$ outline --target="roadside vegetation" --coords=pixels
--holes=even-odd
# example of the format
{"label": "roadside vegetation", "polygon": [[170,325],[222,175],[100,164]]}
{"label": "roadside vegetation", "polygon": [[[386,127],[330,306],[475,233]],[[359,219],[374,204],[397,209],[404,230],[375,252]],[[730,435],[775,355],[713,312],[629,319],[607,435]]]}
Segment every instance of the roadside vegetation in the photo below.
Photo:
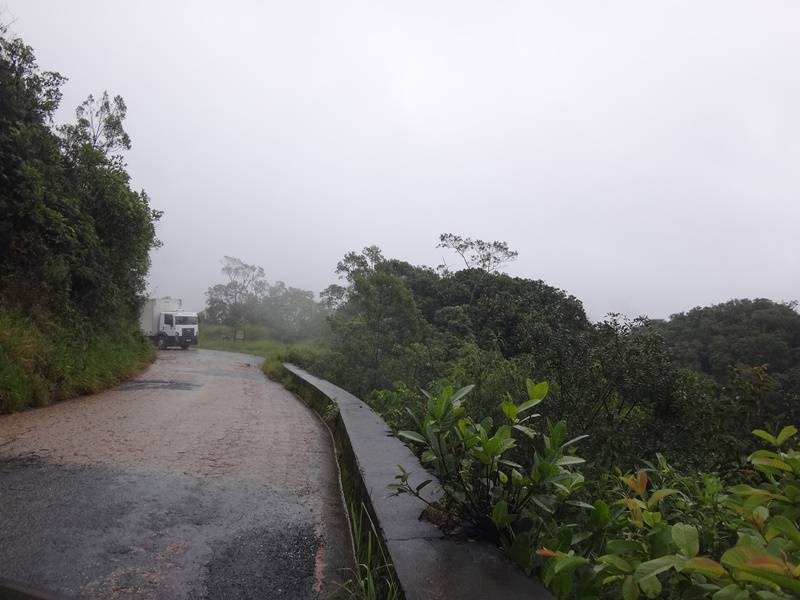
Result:
{"label": "roadside vegetation", "polygon": [[127,109],[122,97],[90,97],[77,108],[75,122],[56,126],[52,118],[61,98],[60,87],[66,79],[59,74],[38,69],[32,49],[0,27],[0,260],[0,412],[9,412],[103,389],[129,376],[155,355],[137,329],[138,309],[150,263],[149,251],[156,246],[155,224],[161,214],[151,208],[146,193],[132,190],[121,152],[130,148],[130,140],[123,127]]}
{"label": "roadside vegetation", "polygon": [[331,596],[331,600],[401,600],[403,595],[395,576],[389,558],[385,552],[379,535],[366,507],[362,503],[358,509],[351,499],[348,514],[354,546],[356,565],[349,572],[349,576],[346,581],[339,585]]}
{"label": "roadside vegetation", "polygon": [[549,402],[540,409],[545,420],[568,422],[574,435],[588,435],[581,447],[596,469],[634,469],[660,452],[675,466],[708,470],[738,469],[758,446],[750,431],[765,426],[770,429],[800,421],[800,317],[794,304],[765,300],[736,300],[675,315],[665,321],[611,314],[598,323],[588,320],[580,300],[543,282],[508,276],[498,269],[516,255],[503,242],[486,242],[444,233],[439,244],[462,261],[461,268],[416,266],[386,257],[375,246],[347,254],[336,269],[343,281],[324,290],[322,300],[329,310],[328,327],[313,352],[295,351],[293,361],[359,396],[374,407],[395,430],[409,429],[423,412],[427,402],[422,389],[437,394],[447,387],[475,386],[464,403],[470,415],[503,419],[502,401],[524,389],[526,380],[549,381]]}
{"label": "roadside vegetation", "polygon": [[[788,425],[773,433],[759,429],[752,434],[762,447],[750,455],[744,468],[724,473],[677,470],[660,453],[636,471],[581,471],[586,461],[576,453],[586,436],[569,437],[566,421],[542,421],[540,413],[549,385],[528,380],[527,393],[519,403],[507,397],[500,406],[504,416],[497,424],[491,417],[473,418],[464,410],[472,385],[457,391],[447,387],[436,396],[428,395],[426,407],[415,428],[398,434],[420,452],[421,461],[439,478],[447,499],[430,507],[447,524],[468,528],[470,536],[494,540],[524,572],[538,576],[559,599],[609,598],[641,598],[786,599],[800,596],[800,453],[795,444],[796,428]],[[402,468],[392,487],[397,494],[411,494],[425,502],[419,492],[429,481],[412,488],[408,482],[409,473]]]}
{"label": "roadside vegetation", "polygon": [[[453,535],[492,539],[523,571],[542,580],[558,598],[789,598],[800,594],[800,459],[794,445],[800,408],[800,319],[795,304],[765,300],[736,300],[656,320],[610,315],[601,322],[590,322],[578,299],[541,281],[510,277],[499,269],[517,256],[506,244],[443,234],[439,243],[462,261],[461,267],[421,267],[385,257],[377,246],[347,254],[336,267],[342,281],[324,290],[320,305],[328,323],[314,343],[288,348],[273,360],[285,358],[361,396],[416,451],[423,464],[439,478],[446,499],[425,512]],[[402,469],[392,485],[394,492],[421,496]]]}

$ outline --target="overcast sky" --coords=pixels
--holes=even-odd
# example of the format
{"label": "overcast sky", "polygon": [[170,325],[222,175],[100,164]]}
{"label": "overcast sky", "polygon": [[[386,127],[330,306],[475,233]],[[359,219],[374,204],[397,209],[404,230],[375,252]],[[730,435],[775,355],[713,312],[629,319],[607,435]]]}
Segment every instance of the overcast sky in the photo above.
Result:
{"label": "overcast sky", "polygon": [[269,278],[317,292],[335,280],[334,265],[346,251],[377,243],[389,255],[417,264],[438,265],[443,253],[435,247],[440,231],[507,241],[520,255],[510,274],[544,280],[581,298],[592,318],[612,311],[656,317],[734,297],[800,299],[800,1],[581,2],[349,1],[236,2],[0,0],[4,20],[35,49],[41,67],[68,75],[60,119],[70,119],[75,106],[89,93],[121,94],[129,106],[126,127],[134,143],[126,158],[136,188],[144,188],[164,215],[157,231],[165,246],[153,254],[151,292],[182,297],[190,307],[202,308],[205,288],[221,279],[219,259],[227,254],[264,266]]}

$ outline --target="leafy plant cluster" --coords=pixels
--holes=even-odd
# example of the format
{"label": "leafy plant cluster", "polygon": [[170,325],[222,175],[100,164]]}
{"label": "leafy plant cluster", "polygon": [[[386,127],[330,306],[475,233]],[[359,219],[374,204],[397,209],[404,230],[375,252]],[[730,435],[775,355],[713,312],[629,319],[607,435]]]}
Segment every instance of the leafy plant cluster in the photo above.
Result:
{"label": "leafy plant cluster", "polygon": [[124,162],[118,152],[130,148],[130,140],[122,125],[128,109],[121,97],[90,97],[78,107],[76,123],[55,127],[52,119],[61,99],[60,88],[66,78],[38,68],[32,48],[0,27],[0,230],[0,302],[5,330],[0,337],[0,411],[12,410],[85,391],[118,379],[152,354],[137,331],[138,309],[150,263],[149,251],[158,244],[154,227],[161,213],[151,208],[147,194],[132,190]]}
{"label": "leafy plant cluster", "polygon": [[[681,485],[672,488],[649,485],[648,470],[641,470],[633,477],[619,478],[625,487],[604,522],[605,543],[594,553],[579,552],[581,545],[565,539],[557,549],[543,548],[537,553],[544,558],[543,578],[561,597],[686,598],[710,597],[716,600],[757,598],[772,599],[796,597],[800,592],[800,531],[796,525],[800,514],[800,452],[788,446],[798,429],[787,425],[775,436],[758,429],[755,434],[768,442],[772,449],[759,449],[748,458],[754,472],[751,479],[725,486],[712,476],[688,478],[696,487]],[[662,459],[660,473],[670,470]]]}
{"label": "leafy plant cluster", "polygon": [[495,540],[524,571],[537,574],[556,596],[563,599],[620,598],[631,600],[642,598],[784,599],[800,595],[800,451],[792,445],[798,430],[788,425],[775,434],[759,429],[752,432],[770,447],[757,450],[748,457],[749,468],[727,482],[713,473],[685,473],[672,467],[661,454],[655,463],[630,474],[616,469],[587,478],[578,470],[584,461],[575,454],[575,446],[584,436],[568,440],[564,420],[535,428],[541,416],[531,410],[543,403],[549,384],[527,381],[528,397],[519,404],[506,397],[500,407],[505,421],[497,427],[489,417],[476,422],[466,412],[464,402],[473,386],[456,391],[448,387],[436,396],[428,395],[425,410],[415,429],[397,434],[418,450],[422,463],[437,476],[446,497],[434,503],[421,493],[430,480],[411,488],[408,472],[403,469],[392,486],[396,493],[412,494],[448,516],[448,522],[465,526],[470,534]]}
{"label": "leafy plant cluster", "polygon": [[490,416],[477,421],[466,415],[463,401],[475,386],[468,386],[456,391],[449,386],[436,396],[428,395],[426,410],[416,429],[398,432],[398,436],[416,446],[421,452],[421,460],[437,477],[446,495],[445,502],[433,504],[420,493],[433,480],[427,480],[413,488],[408,484],[409,473],[401,468],[397,483],[391,486],[397,494],[409,493],[425,501],[436,511],[444,511],[452,522],[468,525],[473,533],[496,540],[523,565],[530,565],[535,547],[534,542],[553,517],[584,483],[584,477],[573,468],[585,460],[575,455],[575,444],[586,436],[567,440],[565,421],[550,422],[540,431],[533,426],[542,415],[530,411],[543,401],[548,391],[547,382],[535,383],[528,380],[528,399],[518,404],[509,398],[502,403],[503,422],[497,426]]}

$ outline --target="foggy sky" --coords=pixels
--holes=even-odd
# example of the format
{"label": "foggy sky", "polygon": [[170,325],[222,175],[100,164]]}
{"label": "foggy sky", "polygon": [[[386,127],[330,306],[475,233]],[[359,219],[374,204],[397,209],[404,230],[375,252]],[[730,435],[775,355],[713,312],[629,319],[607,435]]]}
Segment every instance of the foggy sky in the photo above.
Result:
{"label": "foggy sky", "polygon": [[270,278],[317,292],[336,280],[334,265],[346,251],[377,243],[388,256],[436,266],[444,254],[434,246],[441,231],[507,241],[520,258],[507,269],[510,274],[544,280],[581,298],[595,320],[610,311],[657,317],[734,297],[800,298],[800,8],[796,1],[642,2],[414,2],[153,2],[0,0],[1,19],[35,49],[40,66],[69,76],[59,119],[71,119],[75,106],[90,93],[122,94],[128,106],[126,128],[134,143],[126,157],[135,188],[144,188],[164,215],[157,231],[165,246],[153,253],[151,292],[182,297],[190,308],[202,309],[206,287],[221,280],[219,259],[226,253],[263,266]]}

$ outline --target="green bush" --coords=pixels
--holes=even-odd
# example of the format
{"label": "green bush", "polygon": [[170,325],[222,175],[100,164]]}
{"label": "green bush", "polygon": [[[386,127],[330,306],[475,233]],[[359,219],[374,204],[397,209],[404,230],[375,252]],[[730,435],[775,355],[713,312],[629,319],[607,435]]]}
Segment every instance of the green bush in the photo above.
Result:
{"label": "green bush", "polygon": [[376,390],[367,398],[367,402],[374,410],[380,414],[393,431],[409,429],[417,425],[414,416],[420,412],[425,403],[425,397],[422,393],[410,388],[404,382],[397,382],[389,389]]}
{"label": "green bush", "polygon": [[[547,524],[585,481],[573,468],[585,461],[574,454],[574,445],[580,438],[568,440],[565,421],[550,422],[542,429],[532,427],[539,415],[530,411],[545,399],[549,384],[527,381],[528,397],[518,405],[509,397],[500,406],[506,422],[496,427],[491,417],[476,421],[466,415],[463,401],[473,388],[469,386],[456,391],[447,386],[438,396],[427,395],[426,410],[415,431],[402,431],[397,435],[413,444],[421,453],[421,461],[436,474],[446,494],[446,501],[433,507],[438,511],[444,511],[454,522],[467,524],[478,534],[499,542],[517,564],[530,574],[540,534],[546,530]],[[401,469],[397,483],[391,486],[397,494],[408,493],[425,500],[421,492],[430,479],[413,488],[409,483],[409,473]]]}
{"label": "green bush", "polygon": [[555,549],[544,547],[538,551],[545,560],[542,572],[545,583],[561,598],[616,597],[631,599],[644,595],[648,598],[712,598],[716,600],[757,598],[772,599],[796,597],[800,592],[800,531],[796,525],[800,513],[800,451],[786,446],[798,431],[789,425],[775,435],[757,429],[754,433],[773,447],[754,452],[750,457],[754,480],[723,487],[718,479],[705,475],[676,475],[662,460],[655,472],[678,483],[674,488],[651,486],[647,469],[620,478],[621,492],[603,525],[609,537],[597,552],[577,552],[567,544]]}

